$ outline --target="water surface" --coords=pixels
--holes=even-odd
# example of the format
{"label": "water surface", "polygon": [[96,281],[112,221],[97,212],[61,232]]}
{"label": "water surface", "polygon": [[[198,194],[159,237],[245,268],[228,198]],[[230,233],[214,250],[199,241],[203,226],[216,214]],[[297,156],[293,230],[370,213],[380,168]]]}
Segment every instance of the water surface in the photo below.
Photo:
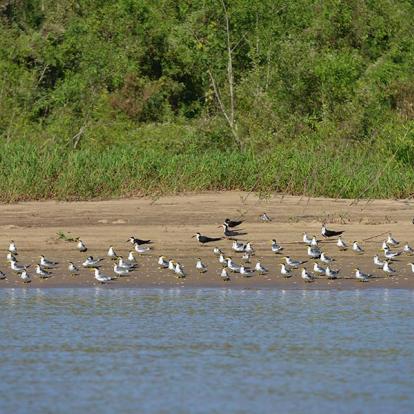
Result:
{"label": "water surface", "polygon": [[206,289],[4,289],[0,290],[0,369],[2,384],[0,413],[114,413],[305,413],[333,412],[338,413],[414,413],[414,291],[400,290],[305,291]]}

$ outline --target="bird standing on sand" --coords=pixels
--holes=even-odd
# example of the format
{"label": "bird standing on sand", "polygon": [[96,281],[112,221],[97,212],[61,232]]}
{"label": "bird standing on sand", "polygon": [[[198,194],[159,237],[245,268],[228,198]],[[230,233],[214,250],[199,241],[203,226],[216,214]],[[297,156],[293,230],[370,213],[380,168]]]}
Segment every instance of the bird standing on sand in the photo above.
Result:
{"label": "bird standing on sand", "polygon": [[85,244],[82,240],[79,239],[77,245],[77,249],[81,252],[86,252],[88,250]]}
{"label": "bird standing on sand", "polygon": [[262,222],[271,222],[272,220],[267,214],[265,211],[259,218]]}
{"label": "bird standing on sand", "polygon": [[99,259],[94,259],[93,256],[89,256],[82,264],[83,267],[98,267],[99,263],[104,259],[98,258]]}
{"label": "bird standing on sand", "polygon": [[227,217],[224,221],[224,225],[225,225],[230,228],[236,227],[243,223],[243,220],[238,220],[240,221],[235,220],[231,220],[228,218]]}
{"label": "bird standing on sand", "polygon": [[281,273],[284,278],[290,278],[292,275],[292,271],[283,263],[280,264],[281,268]]}
{"label": "bird standing on sand", "polygon": [[19,254],[17,252],[17,248],[15,242],[12,240],[11,239],[8,249],[8,251],[13,254],[15,255]]}
{"label": "bird standing on sand", "polygon": [[35,271],[38,276],[42,279],[45,279],[51,277],[51,273],[42,268],[40,265],[36,265],[36,269]]}
{"label": "bird standing on sand", "polygon": [[114,268],[113,266],[114,273],[118,275],[119,276],[125,276],[129,275],[129,270],[127,268],[119,266],[119,264],[115,263],[114,264]]}
{"label": "bird standing on sand", "polygon": [[356,268],[355,271],[355,276],[358,281],[363,282],[368,282],[371,275],[369,274],[364,273],[358,268]]}
{"label": "bird standing on sand", "polygon": [[16,260],[12,260],[10,263],[11,270],[12,270],[17,273],[22,273],[27,270],[30,266],[30,265],[27,266],[18,264]]}
{"label": "bird standing on sand", "polygon": [[384,255],[386,259],[392,260],[396,257],[397,257],[401,255],[401,251],[397,252],[393,252],[389,249],[388,245],[384,250]]}
{"label": "bird standing on sand", "polygon": [[339,250],[343,251],[347,250],[348,246],[342,239],[340,235],[337,240],[336,246],[337,245],[339,249]]}
{"label": "bird standing on sand", "polygon": [[322,252],[320,258],[321,261],[327,264],[331,263],[336,260],[328,256],[326,256],[324,252]]}
{"label": "bird standing on sand", "polygon": [[302,239],[305,244],[310,245],[311,245],[312,241],[312,239],[308,237],[307,233],[305,232],[303,233],[303,237]]}
{"label": "bird standing on sand", "polygon": [[261,264],[260,262],[257,262],[255,266],[255,269],[259,274],[264,275],[268,273],[268,269],[262,265]]}
{"label": "bird standing on sand", "polygon": [[245,251],[246,245],[242,242],[240,242],[236,240],[234,240],[232,244],[232,248],[235,252],[239,252],[240,253]]}
{"label": "bird standing on sand", "polygon": [[54,268],[58,265],[58,262],[56,262],[46,259],[42,254],[40,257],[40,266],[45,269],[49,269]]}
{"label": "bird standing on sand", "polygon": [[308,256],[314,259],[319,259],[321,255],[321,252],[319,248],[315,247],[308,246],[307,252]]}
{"label": "bird standing on sand", "polygon": [[236,263],[232,261],[231,257],[229,257],[225,260],[227,260],[227,266],[229,270],[235,273],[240,273],[240,271],[241,267],[236,264]]}
{"label": "bird standing on sand", "polygon": [[136,244],[141,245],[146,244],[150,244],[153,242],[150,240],[145,240],[137,238],[133,236],[131,236],[127,241],[134,245]]}
{"label": "bird standing on sand", "polygon": [[113,247],[114,246],[110,246],[108,250],[107,255],[109,257],[113,260],[115,260],[119,257],[118,256],[115,251]]}
{"label": "bird standing on sand", "polygon": [[217,241],[222,240],[222,237],[210,237],[203,235],[199,234],[201,233],[196,233],[193,237],[192,235],[193,239],[195,237],[199,243],[204,244]]}
{"label": "bird standing on sand", "polygon": [[301,265],[305,263],[306,263],[306,261],[302,261],[293,259],[288,256],[285,256],[284,258],[286,262],[286,264],[294,268],[298,268]]}
{"label": "bird standing on sand", "polygon": [[411,247],[408,243],[408,242],[404,245],[403,252],[409,255],[412,255],[414,252],[413,248],[411,248]]}
{"label": "bird standing on sand", "polygon": [[283,247],[277,243],[275,239],[272,239],[271,242],[271,248],[273,253],[278,254],[282,252],[283,251]]}
{"label": "bird standing on sand", "polygon": [[177,278],[185,278],[186,276],[186,275],[183,269],[181,264],[177,262],[175,265],[175,273]]}
{"label": "bird standing on sand", "polygon": [[22,271],[20,276],[24,283],[29,283],[31,282],[31,278],[29,274],[28,274],[26,270],[24,270]]}
{"label": "bird standing on sand", "polygon": [[327,266],[325,270],[325,275],[326,273],[327,278],[332,280],[337,278],[338,273],[339,275],[340,270],[334,270]]}
{"label": "bird standing on sand", "polygon": [[5,273],[1,271],[0,272],[0,280],[8,279],[7,278],[7,277]]}
{"label": "bird standing on sand", "polygon": [[373,261],[375,265],[379,268],[383,268],[385,262],[381,261],[378,255],[376,255],[373,257]]}
{"label": "bird standing on sand", "polygon": [[230,281],[230,278],[227,272],[226,268],[223,268],[220,274],[221,277],[223,281]]}
{"label": "bird standing on sand", "polygon": [[169,266],[169,261],[165,259],[167,258],[164,256],[159,256],[158,261],[159,268],[167,269]]}
{"label": "bird standing on sand", "polygon": [[94,270],[94,277],[99,283],[104,284],[112,280],[114,279],[111,276],[105,275],[101,273],[100,269],[96,268]]}
{"label": "bird standing on sand", "polygon": [[198,258],[196,264],[196,268],[200,273],[204,273],[207,272],[207,265],[206,265],[202,262],[201,258]]}
{"label": "bird standing on sand", "polygon": [[307,283],[313,282],[314,281],[314,277],[305,269],[307,268],[302,268],[301,275],[302,279]]}
{"label": "bird standing on sand", "polygon": [[316,262],[314,262],[314,266],[313,268],[314,272],[318,273],[322,275],[325,275],[326,271],[325,269]]}
{"label": "bird standing on sand", "polygon": [[364,249],[356,242],[358,241],[354,241],[352,246],[352,250],[358,254],[362,254],[364,253]]}
{"label": "bird standing on sand", "polygon": [[321,235],[326,238],[335,237],[335,236],[339,236],[344,232],[342,231],[336,231],[327,229],[327,227],[323,223],[321,230]]}
{"label": "bird standing on sand", "polygon": [[147,252],[151,250],[151,248],[150,246],[140,245],[136,243],[135,242],[134,247],[135,251],[140,254],[146,253]]}
{"label": "bird standing on sand", "polygon": [[255,270],[248,268],[242,265],[240,268],[240,274],[244,276],[244,277],[248,277],[252,276],[255,271]]}
{"label": "bird standing on sand", "polygon": [[70,274],[75,275],[79,274],[79,269],[72,263],[74,262],[69,262],[68,266],[68,270]]}
{"label": "bird standing on sand", "polygon": [[389,233],[386,241],[387,245],[391,246],[395,246],[399,245],[399,241],[398,241],[393,238],[391,233]]}
{"label": "bird standing on sand", "polygon": [[393,269],[389,266],[389,262],[387,261],[385,261],[383,267],[383,271],[386,273],[390,274],[394,274],[396,273],[394,269]]}

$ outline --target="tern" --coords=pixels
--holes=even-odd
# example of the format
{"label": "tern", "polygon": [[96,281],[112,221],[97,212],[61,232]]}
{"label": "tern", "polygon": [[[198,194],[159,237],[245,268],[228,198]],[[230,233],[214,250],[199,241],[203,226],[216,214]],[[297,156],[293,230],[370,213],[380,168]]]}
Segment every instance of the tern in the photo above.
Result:
{"label": "tern", "polygon": [[354,241],[352,246],[352,250],[357,253],[359,254],[363,254],[364,253],[364,249],[356,242],[358,241]]}
{"label": "tern", "polygon": [[134,256],[134,252],[133,251],[129,251],[127,259],[129,263],[137,264],[137,262]]}
{"label": "tern", "polygon": [[79,269],[72,263],[74,262],[69,262],[68,266],[68,270],[70,274],[76,275],[79,274]]}
{"label": "tern", "polygon": [[220,262],[223,266],[227,266],[227,260],[224,256],[223,254],[220,254],[218,261],[219,259],[219,264]]}
{"label": "tern", "polygon": [[40,264],[36,265],[36,271],[35,271],[37,275],[39,275],[40,278],[45,279],[50,277],[51,275],[51,273],[41,268]]}
{"label": "tern", "polygon": [[31,278],[29,274],[28,274],[26,270],[24,270],[22,271],[20,276],[24,283],[29,283],[31,282]]}
{"label": "tern", "polygon": [[236,264],[236,263],[232,261],[231,257],[230,257],[226,259],[227,261],[227,266],[229,269],[231,271],[235,273],[240,273],[240,271],[241,267]]}
{"label": "tern", "polygon": [[217,256],[221,256],[219,255],[224,253],[223,252],[220,248],[216,247],[214,247],[213,252],[214,255]]}
{"label": "tern", "polygon": [[257,262],[255,266],[255,270],[261,275],[263,275],[268,273],[268,269],[262,265],[261,264],[260,262]]}
{"label": "tern", "polygon": [[98,258],[99,259],[94,259],[93,256],[89,256],[82,264],[83,267],[98,267],[99,262],[100,262],[104,259]]}
{"label": "tern", "polygon": [[414,272],[414,263],[411,263],[411,262],[406,265],[411,266],[411,270],[413,274]]}
{"label": "tern", "polygon": [[250,263],[251,261],[251,259],[250,261],[251,257],[249,253],[247,252],[245,252],[242,257],[242,260],[246,263]]}
{"label": "tern", "polygon": [[151,247],[149,246],[140,245],[136,243],[135,245],[134,243],[134,248],[137,253],[142,254],[147,252],[151,250]]}
{"label": "tern", "polygon": [[314,262],[314,266],[313,268],[314,272],[324,275],[326,272],[327,271],[316,262]]}
{"label": "tern", "polygon": [[335,236],[339,236],[344,232],[342,231],[336,231],[327,229],[327,227],[323,223],[321,230],[321,235],[326,238],[335,237]]}
{"label": "tern", "polygon": [[8,252],[6,257],[7,261],[11,262],[11,261],[15,260],[13,261],[17,261],[16,257],[10,252]]}
{"label": "tern", "polygon": [[281,263],[281,273],[283,277],[288,278],[292,276],[292,271],[283,263]]}
{"label": "tern", "polygon": [[341,236],[339,236],[336,244],[341,251],[347,250],[348,246],[342,239]]}
{"label": "tern", "polygon": [[175,273],[177,278],[185,278],[186,276],[186,274],[183,269],[181,264],[177,262],[175,266]]}
{"label": "tern", "polygon": [[236,252],[244,252],[246,248],[246,245],[242,242],[240,242],[236,240],[234,240],[232,244],[232,249]]}
{"label": "tern", "polygon": [[170,259],[168,263],[168,269],[173,272],[175,272],[175,266],[176,262],[172,259]]}
{"label": "tern", "polygon": [[306,261],[302,261],[293,259],[288,256],[284,257],[286,264],[294,268],[298,268],[301,265],[305,263],[306,263]]}
{"label": "tern", "polygon": [[5,273],[1,271],[0,272],[0,280],[8,279],[7,278],[7,277]]}
{"label": "tern", "polygon": [[401,255],[401,252],[393,252],[387,247],[388,248],[384,249],[384,255],[386,259],[392,260],[396,257]]}
{"label": "tern", "polygon": [[316,236],[313,236],[311,240],[310,246],[314,247],[318,247],[318,242],[316,238]]}
{"label": "tern", "polygon": [[113,260],[119,259],[118,258],[118,256],[115,251],[113,247],[114,246],[110,246],[108,250],[107,255],[109,257]]}
{"label": "tern", "polygon": [[245,252],[251,255],[254,255],[255,252],[253,247],[251,243],[252,242],[248,242],[245,247]]}
{"label": "tern", "polygon": [[223,281],[230,281],[230,278],[227,272],[226,268],[223,268],[220,274],[221,277]]}
{"label": "tern", "polygon": [[199,233],[196,233],[193,237],[192,235],[193,239],[195,237],[199,243],[204,244],[216,241],[222,240],[222,237],[214,237],[216,238],[206,236]]}
{"label": "tern", "polygon": [[118,265],[119,268],[122,268],[129,271],[133,271],[136,268],[137,264],[135,263],[130,262],[126,260],[124,260],[122,256],[119,256]]}
{"label": "tern", "polygon": [[271,222],[272,220],[265,212],[258,218],[263,222]]}
{"label": "tern", "polygon": [[278,254],[282,252],[283,251],[283,247],[277,243],[275,239],[272,239],[271,242],[271,248],[273,253]]}
{"label": "tern", "polygon": [[325,270],[325,273],[328,279],[336,279],[338,274],[339,274],[340,270],[334,270],[327,266]]}
{"label": "tern", "polygon": [[387,249],[389,249],[389,246],[388,246],[386,241],[384,241],[383,240],[381,249],[384,251]]}
{"label": "tern", "polygon": [[201,273],[203,273],[207,272],[207,265],[206,265],[202,262],[201,258],[198,258],[197,261],[196,265],[196,269]]}
{"label": "tern", "polygon": [[243,220],[238,220],[240,221],[235,220],[231,220],[228,218],[227,217],[224,221],[224,225],[225,225],[230,228],[236,227],[243,223]]}
{"label": "tern", "polygon": [[358,281],[363,282],[368,282],[371,275],[369,274],[364,273],[358,268],[356,268],[355,271],[355,276]]}
{"label": "tern", "polygon": [[241,273],[244,277],[248,277],[252,276],[255,271],[254,269],[246,268],[246,267],[242,265],[240,268],[240,275]]}
{"label": "tern", "polygon": [[137,238],[133,236],[131,236],[127,241],[134,245],[136,244],[141,245],[146,244],[150,244],[153,242],[150,240],[145,240]]}
{"label": "tern", "polygon": [[376,255],[373,257],[373,261],[375,265],[379,268],[383,268],[383,267],[385,263],[386,262],[381,261],[378,255]]}
{"label": "tern", "polygon": [[96,268],[94,270],[94,278],[99,282],[102,284],[104,284],[114,279],[113,277],[105,275],[101,273],[100,269]]}
{"label": "tern", "polygon": [[389,233],[386,241],[387,245],[394,246],[395,246],[399,245],[399,241],[398,241],[393,238],[391,233]]}
{"label": "tern", "polygon": [[308,246],[307,253],[309,257],[316,259],[320,258],[321,254],[321,252],[319,248],[315,247]]}
{"label": "tern", "polygon": [[312,241],[312,239],[308,237],[307,233],[305,231],[303,234],[303,239],[302,239],[305,244],[310,245],[311,245]]}
{"label": "tern", "polygon": [[335,261],[336,260],[330,257],[325,255],[326,254],[322,252],[320,258],[321,261],[327,264],[331,263]]}
{"label": "tern", "polygon": [[17,255],[17,248],[15,242],[12,240],[11,239],[8,249],[9,252],[15,255]]}
{"label": "tern", "polygon": [[77,245],[77,249],[81,252],[86,252],[88,250],[85,244],[82,240],[79,239]]}
{"label": "tern", "polygon": [[167,258],[164,256],[159,256],[158,261],[159,268],[167,269],[169,266],[169,261],[165,259]]}
{"label": "tern", "polygon": [[414,253],[414,249],[412,248],[411,247],[408,243],[408,241],[404,246],[403,250],[405,254],[412,255]]}
{"label": "tern", "polygon": [[48,269],[55,268],[58,264],[58,262],[54,262],[45,258],[42,254],[40,257],[40,266],[43,268]]}
{"label": "tern", "polygon": [[27,266],[23,265],[19,265],[16,260],[12,260],[10,263],[10,266],[13,271],[17,273],[21,273],[27,270],[30,266],[30,265]]}
{"label": "tern", "polygon": [[114,263],[114,268],[113,266],[114,272],[114,273],[118,275],[119,276],[125,276],[129,275],[129,270],[127,268],[119,266],[118,264]]}
{"label": "tern", "polygon": [[383,267],[383,271],[386,273],[390,274],[394,274],[397,272],[389,266],[389,262],[387,261],[385,261]]}
{"label": "tern", "polygon": [[302,268],[301,272],[301,276],[304,281],[308,283],[312,282],[314,281],[314,277],[305,269],[307,268]]}

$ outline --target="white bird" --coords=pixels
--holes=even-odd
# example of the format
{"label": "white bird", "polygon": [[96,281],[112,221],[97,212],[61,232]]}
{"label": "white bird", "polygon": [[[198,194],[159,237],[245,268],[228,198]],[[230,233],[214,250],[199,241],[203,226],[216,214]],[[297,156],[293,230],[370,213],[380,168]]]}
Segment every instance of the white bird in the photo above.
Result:
{"label": "white bird", "polygon": [[158,261],[159,268],[162,268],[167,269],[169,266],[169,261],[165,259],[167,258],[164,256],[159,256]]}
{"label": "white bird", "polygon": [[196,269],[201,273],[203,273],[207,272],[207,265],[206,265],[202,262],[201,258],[198,258],[197,261],[196,265]]}
{"label": "white bird", "polygon": [[292,272],[290,268],[289,268],[283,263],[281,263],[281,273],[283,277],[288,278],[292,276]]}
{"label": "white bird", "polygon": [[255,270],[248,268],[246,268],[246,267],[242,265],[240,268],[240,274],[241,274],[246,277],[248,277],[252,276]]}
{"label": "white bird", "polygon": [[391,233],[389,233],[386,241],[387,245],[396,246],[399,244],[399,241],[398,241],[393,238]]}
{"label": "white bird", "polygon": [[406,265],[411,266],[411,270],[413,274],[414,272],[414,263],[411,263],[411,262]]}
{"label": "white bird", "polygon": [[345,251],[343,250],[347,250],[348,246],[342,239],[341,236],[339,236],[336,244],[340,250]]}
{"label": "white bird", "polygon": [[127,259],[129,263],[137,264],[136,258],[134,256],[134,252],[132,251],[131,250],[128,254],[128,255]]}
{"label": "white bird", "polygon": [[405,254],[412,255],[414,253],[414,249],[412,248],[411,247],[408,243],[408,241],[404,246],[403,250]]}
{"label": "white bird", "polygon": [[396,257],[401,255],[401,252],[393,252],[387,247],[384,251],[384,255],[386,259],[392,260]]}
{"label": "white bird", "polygon": [[322,252],[320,258],[321,261],[327,264],[331,263],[335,261],[336,260],[328,256],[326,256],[324,252]]}
{"label": "white bird", "polygon": [[175,272],[175,264],[176,262],[172,259],[170,259],[168,263],[168,269],[173,272]]}
{"label": "white bird", "polygon": [[94,270],[94,278],[99,282],[102,284],[106,283],[112,280],[114,279],[110,276],[105,275],[101,273],[100,269],[96,268]]}
{"label": "white bird", "polygon": [[87,250],[87,248],[85,244],[82,240],[79,239],[77,245],[77,249],[81,252],[86,252]]}
{"label": "white bird", "polygon": [[254,249],[251,243],[252,242],[248,242],[245,247],[245,252],[251,255],[254,255]]}
{"label": "white bird", "polygon": [[244,252],[245,250],[246,245],[243,243],[236,240],[234,240],[232,244],[232,249],[236,252]]}
{"label": "white bird", "polygon": [[224,256],[223,254],[220,254],[218,261],[219,259],[219,264],[220,262],[223,266],[227,266],[227,260]]}
{"label": "white bird", "polygon": [[222,250],[220,248],[216,247],[214,247],[213,252],[214,255],[219,256],[221,255],[219,254],[223,254]]}
{"label": "white bird", "polygon": [[24,270],[22,271],[20,276],[24,283],[29,283],[31,282],[31,278],[29,274],[28,274],[26,270]]}
{"label": "white bird", "polygon": [[220,275],[223,281],[230,281],[230,278],[227,272],[226,268],[223,268]]}
{"label": "white bird", "polygon": [[394,274],[396,273],[394,269],[393,269],[389,266],[389,262],[387,261],[385,261],[383,267],[383,271],[386,273],[390,274]]}
{"label": "white bird", "polygon": [[314,262],[314,266],[313,268],[314,272],[324,275],[326,271],[323,267],[322,267],[316,262]]}
{"label": "white bird", "polygon": [[302,268],[301,275],[302,279],[307,283],[312,282],[314,281],[314,277],[304,268]]}
{"label": "white bird", "polygon": [[185,278],[186,276],[186,275],[183,269],[181,264],[177,262],[175,266],[175,271],[177,279],[178,278]]}
{"label": "white bird", "polygon": [[309,238],[306,232],[303,233],[303,237],[302,239],[305,244],[310,245],[311,245],[312,241],[313,240]]}
{"label": "white bird", "polygon": [[387,249],[389,249],[389,246],[388,246],[386,241],[384,241],[383,240],[381,249],[384,251]]}
{"label": "white bird", "polygon": [[272,243],[271,248],[273,253],[277,254],[283,251],[283,247],[277,243],[275,239],[272,239],[271,242]]}
{"label": "white bird", "polygon": [[255,266],[255,270],[260,274],[263,275],[268,273],[268,269],[266,267],[262,266],[260,262],[257,262]]}
{"label": "white bird", "polygon": [[118,267],[125,269],[129,271],[133,271],[136,267],[136,263],[132,263],[126,260],[124,260],[122,256],[119,256],[118,265]]}
{"label": "white bird", "polygon": [[145,253],[151,250],[151,247],[142,245],[140,245],[137,243],[135,243],[134,246],[135,251],[140,254],[141,254]]}
{"label": "white bird", "polygon": [[249,253],[247,252],[245,252],[242,257],[242,260],[246,263],[250,263],[250,259],[251,257]]}
{"label": "white bird", "polygon": [[231,271],[235,273],[240,273],[240,271],[241,267],[239,266],[234,262],[233,262],[231,258],[229,258],[231,257],[227,258],[227,266],[229,269]]}
{"label": "white bird", "polygon": [[369,274],[364,273],[358,268],[356,268],[355,271],[355,275],[356,279],[362,282],[368,282],[371,275]]}
{"label": "white bird", "polygon": [[320,248],[314,247],[309,246],[307,249],[307,254],[312,258],[316,259],[320,258],[321,254]]}
{"label": "white bird", "polygon": [[376,255],[373,257],[373,261],[375,265],[379,268],[383,268],[385,262],[381,261],[378,255]]}
{"label": "white bird", "polygon": [[286,264],[294,268],[298,268],[301,265],[305,263],[306,263],[306,261],[302,261],[293,259],[288,256],[284,257]]}
{"label": "white bird", "polygon": [[354,241],[352,246],[352,250],[357,253],[360,254],[361,254],[365,251],[364,250],[357,242],[358,241]]}
{"label": "white bird", "polygon": [[30,266],[31,265],[27,266],[18,264],[16,260],[12,260],[10,263],[10,266],[13,271],[17,273],[21,273],[27,270]]}
{"label": "white bird", "polygon": [[262,222],[271,222],[272,220],[265,212],[259,217]]}
{"label": "white bird", "polygon": [[11,262],[11,261],[15,260],[13,261],[17,261],[16,257],[10,252],[8,252],[6,257],[7,261]]}
{"label": "white bird", "polygon": [[9,245],[8,250],[11,254],[17,255],[17,248],[15,243],[12,239]]}
{"label": "white bird", "polygon": [[55,268],[58,264],[58,262],[54,262],[45,258],[42,254],[40,257],[40,263],[41,267],[46,268],[44,269],[48,269]]}
{"label": "white bird", "polygon": [[334,270],[327,266],[325,272],[325,273],[329,280],[330,279],[336,279],[338,274],[339,274],[340,270]]}
{"label": "white bird", "polygon": [[113,247],[114,246],[110,246],[108,250],[107,255],[109,257],[113,260],[115,260],[119,257],[118,256],[115,251]]}
{"label": "white bird", "polygon": [[68,267],[68,269],[69,273],[74,275],[78,274],[79,270],[74,264],[73,262],[69,262]]}
{"label": "white bird", "polygon": [[89,256],[82,264],[83,267],[96,267],[100,264],[98,263],[104,259],[98,258],[99,259],[94,259],[93,256]]}
{"label": "white bird", "polygon": [[318,242],[316,238],[316,236],[313,236],[311,241],[310,246],[315,247],[319,246],[318,245]]}
{"label": "white bird", "polygon": [[119,266],[118,264],[114,263],[114,273],[118,275],[119,276],[125,276],[129,275],[129,270],[127,268]]}
{"label": "white bird", "polygon": [[51,277],[51,273],[47,271],[44,269],[42,269],[40,265],[36,265],[36,269],[35,271],[38,276],[39,274],[39,277],[45,279]]}

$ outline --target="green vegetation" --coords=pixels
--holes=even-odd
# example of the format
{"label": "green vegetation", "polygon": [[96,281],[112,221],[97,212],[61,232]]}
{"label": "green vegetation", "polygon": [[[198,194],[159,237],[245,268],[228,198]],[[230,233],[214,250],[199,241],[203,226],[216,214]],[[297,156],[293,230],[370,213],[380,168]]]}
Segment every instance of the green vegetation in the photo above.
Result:
{"label": "green vegetation", "polygon": [[181,191],[239,189],[262,192],[276,191],[298,194],[356,198],[377,197],[410,197],[414,192],[414,38],[413,34],[414,8],[412,1],[370,0],[328,1],[222,0],[6,0],[0,5],[0,200],[105,198],[131,195],[162,194]]}

